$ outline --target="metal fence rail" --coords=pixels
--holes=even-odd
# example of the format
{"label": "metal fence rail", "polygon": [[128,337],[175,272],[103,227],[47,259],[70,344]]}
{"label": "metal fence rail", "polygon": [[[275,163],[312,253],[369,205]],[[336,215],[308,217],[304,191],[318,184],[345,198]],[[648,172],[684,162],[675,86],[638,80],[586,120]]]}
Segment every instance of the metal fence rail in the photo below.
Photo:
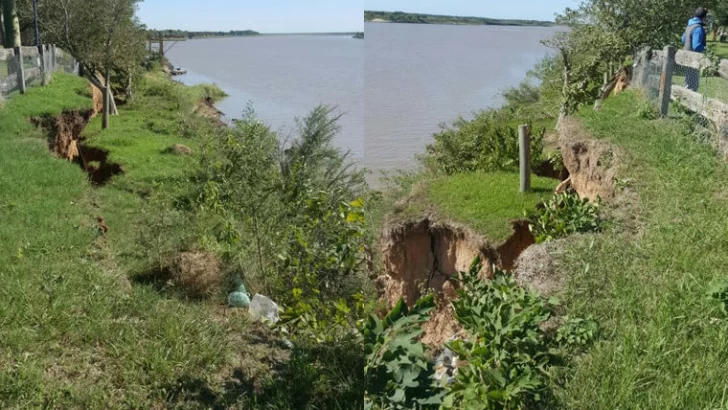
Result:
{"label": "metal fence rail", "polygon": [[73,57],[52,45],[43,45],[36,47],[18,47],[14,49],[0,49],[0,100],[16,92],[24,93],[27,87],[32,87],[48,84],[53,72],[79,73],[79,66]]}

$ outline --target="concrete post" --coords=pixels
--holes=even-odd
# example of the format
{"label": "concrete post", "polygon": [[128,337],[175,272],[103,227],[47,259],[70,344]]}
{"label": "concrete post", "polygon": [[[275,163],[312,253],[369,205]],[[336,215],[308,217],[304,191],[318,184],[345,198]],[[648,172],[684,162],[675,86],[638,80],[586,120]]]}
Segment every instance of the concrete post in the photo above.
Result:
{"label": "concrete post", "polygon": [[676,48],[672,46],[665,46],[665,59],[663,65],[660,83],[659,101],[660,103],[660,112],[663,117],[667,116],[671,99],[672,80],[675,63]]}
{"label": "concrete post", "polygon": [[42,45],[37,46],[39,55],[38,57],[40,65],[42,86],[46,86],[48,84],[49,68],[47,63],[47,59],[46,46]]}
{"label": "concrete post", "polygon": [[26,92],[26,86],[22,54],[22,47],[15,47],[14,52],[15,50],[15,63],[17,66],[17,73],[18,85],[20,89],[20,93],[23,94]]}
{"label": "concrete post", "polygon": [[531,191],[531,179],[530,162],[531,158],[530,137],[530,130],[528,125],[521,125],[519,128],[519,145],[520,183],[520,193],[526,193]]}

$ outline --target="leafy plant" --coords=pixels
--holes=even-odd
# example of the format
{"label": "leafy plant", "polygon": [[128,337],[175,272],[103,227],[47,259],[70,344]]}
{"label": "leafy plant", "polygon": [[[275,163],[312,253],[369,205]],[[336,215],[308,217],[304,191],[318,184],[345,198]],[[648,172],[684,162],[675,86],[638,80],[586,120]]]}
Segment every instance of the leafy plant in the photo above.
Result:
{"label": "leafy plant", "polygon": [[425,354],[423,345],[416,340],[423,332],[421,325],[429,319],[429,314],[435,305],[434,297],[430,295],[419,300],[410,311],[402,298],[383,320],[372,315],[360,325],[363,338],[366,360],[364,369],[365,385],[365,409],[437,409],[440,404],[443,391],[432,378],[434,372],[433,365]]}
{"label": "leafy plant", "polygon": [[586,198],[580,199],[577,193],[567,191],[553,196],[550,200],[544,201],[540,207],[530,214],[529,219],[531,223],[530,227],[538,243],[542,243],[576,233],[591,232],[597,232],[602,229],[603,223],[598,214],[598,203],[592,203]]}
{"label": "leafy plant", "polygon": [[646,100],[641,103],[637,111],[637,116],[644,119],[651,120],[659,118],[659,113],[655,105],[650,101]]}
{"label": "leafy plant", "polygon": [[[434,143],[427,146],[425,154],[421,159],[429,170],[449,174],[462,172],[479,171],[517,170],[519,158],[518,133],[517,127],[505,125],[495,112],[483,112],[471,120],[459,119],[450,127],[445,127],[438,133],[433,135]],[[545,129],[533,131],[531,138],[532,163],[534,167],[539,164],[542,158]]]}
{"label": "leafy plant", "polygon": [[591,318],[586,319],[570,317],[567,317],[563,325],[556,331],[556,341],[559,345],[571,348],[584,346],[590,343],[596,338],[598,330],[598,323]]}
{"label": "leafy plant", "polygon": [[721,311],[724,315],[728,315],[728,282],[720,282],[722,283],[717,283],[711,286],[708,292],[708,296],[714,300],[720,303]]}
{"label": "leafy plant", "polygon": [[475,259],[468,273],[462,273],[462,288],[459,292],[459,299],[453,302],[457,320],[472,337],[468,340],[459,340],[451,343],[447,346],[468,364],[459,369],[455,382],[448,386],[448,392],[444,400],[443,409],[521,409],[544,399],[549,375],[548,368],[552,358],[544,333],[538,326],[550,317],[551,305],[538,295],[522,288],[509,273],[496,269],[495,276],[490,282],[479,279],[480,259]]}
{"label": "leafy plant", "polygon": [[551,164],[555,170],[560,171],[565,168],[563,160],[563,156],[561,150],[557,148],[557,150],[552,151],[547,154],[547,159]]}

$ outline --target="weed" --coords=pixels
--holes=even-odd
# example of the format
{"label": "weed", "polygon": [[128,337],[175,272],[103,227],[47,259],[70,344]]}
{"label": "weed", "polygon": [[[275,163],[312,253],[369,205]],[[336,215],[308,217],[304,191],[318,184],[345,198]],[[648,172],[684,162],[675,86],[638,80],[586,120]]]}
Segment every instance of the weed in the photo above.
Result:
{"label": "weed", "polygon": [[597,337],[598,328],[598,324],[593,318],[581,319],[583,318],[566,317],[563,325],[557,330],[556,337],[556,342],[559,344],[568,348],[583,347],[587,345]]}
{"label": "weed", "polygon": [[598,214],[598,203],[592,203],[586,198],[580,199],[577,193],[567,191],[553,196],[550,200],[546,201],[529,215],[531,229],[538,243],[542,243],[576,233],[597,232],[601,230],[603,223]]}
{"label": "weed", "polygon": [[720,302],[721,311],[724,315],[728,315],[728,283],[724,282],[718,282],[710,287],[708,292],[708,296],[715,301]]}
{"label": "weed", "polygon": [[479,278],[480,260],[475,259],[469,272],[462,274],[462,288],[459,292],[459,299],[453,302],[457,320],[472,336],[472,340],[460,340],[450,343],[449,348],[468,363],[459,369],[454,383],[448,386],[448,392],[444,400],[443,409],[479,408],[484,409],[523,409],[546,399],[549,379],[548,368],[553,359],[546,336],[539,326],[550,317],[552,306],[538,295],[520,287],[509,273],[497,269],[492,280],[484,281]]}
{"label": "weed", "polygon": [[659,118],[659,112],[656,106],[651,101],[645,100],[639,107],[637,111],[637,117],[648,120],[653,120]]}
{"label": "weed", "polygon": [[365,409],[437,409],[440,403],[442,392],[433,379],[434,367],[424,352],[424,346],[416,340],[423,332],[421,325],[429,319],[429,313],[435,305],[434,297],[430,295],[419,300],[410,311],[402,299],[395,306],[383,320],[372,315],[362,323],[361,330],[364,340],[364,350],[366,357],[366,363],[364,368],[366,392],[365,399]]}

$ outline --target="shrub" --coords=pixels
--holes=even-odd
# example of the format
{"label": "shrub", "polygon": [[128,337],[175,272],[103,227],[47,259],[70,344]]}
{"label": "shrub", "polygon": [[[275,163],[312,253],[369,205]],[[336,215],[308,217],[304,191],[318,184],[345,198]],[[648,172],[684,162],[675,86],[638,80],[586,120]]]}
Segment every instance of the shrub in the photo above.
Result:
{"label": "shrub", "polygon": [[[517,127],[505,125],[497,119],[495,113],[481,113],[472,120],[459,119],[450,127],[444,127],[442,131],[434,135],[435,142],[426,147],[426,151],[422,159],[428,170],[449,174],[464,172],[481,171],[518,170],[519,158],[518,131]],[[542,161],[544,129],[532,133],[531,144],[532,166],[536,166]]]}
{"label": "shrub", "polygon": [[462,274],[462,288],[459,292],[459,299],[453,302],[457,320],[471,336],[471,340],[459,340],[449,344],[450,349],[468,363],[459,369],[454,383],[449,386],[442,408],[451,409],[477,408],[484,409],[523,409],[534,403],[543,401],[547,392],[548,368],[553,358],[550,352],[547,339],[539,325],[549,319],[552,306],[537,294],[523,289],[508,272],[497,270],[492,281],[484,281],[479,278],[480,261],[476,259],[469,272]]}
{"label": "shrub", "polygon": [[362,325],[361,330],[363,336],[366,359],[364,370],[365,380],[365,409],[438,409],[443,391],[433,379],[434,367],[425,354],[423,345],[417,340],[423,332],[421,325],[429,319],[429,313],[435,305],[434,297],[431,295],[420,299],[410,311],[402,298],[382,321],[372,314]]}
{"label": "shrub", "polygon": [[542,243],[576,233],[591,232],[597,232],[602,229],[603,223],[598,214],[598,204],[590,202],[587,198],[580,199],[577,193],[567,192],[555,195],[549,200],[543,202],[541,206],[529,216],[531,229],[538,243]]}

